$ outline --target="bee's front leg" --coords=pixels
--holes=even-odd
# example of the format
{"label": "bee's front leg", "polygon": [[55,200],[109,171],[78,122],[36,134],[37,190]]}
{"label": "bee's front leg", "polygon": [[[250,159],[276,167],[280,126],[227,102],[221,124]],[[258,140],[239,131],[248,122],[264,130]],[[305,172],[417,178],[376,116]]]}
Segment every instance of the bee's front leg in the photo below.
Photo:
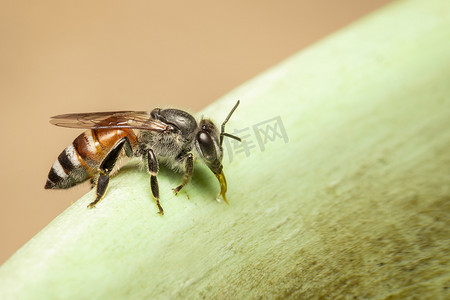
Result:
{"label": "bee's front leg", "polygon": [[94,208],[97,203],[102,199],[105,193],[109,183],[109,175],[113,169],[123,148],[125,147],[125,151],[127,156],[132,156],[132,149],[128,137],[124,137],[116,142],[116,143],[109,152],[100,164],[99,171],[100,174],[97,180],[96,189],[96,198],[93,202],[88,205],[88,208]]}
{"label": "bee's front leg", "polygon": [[183,158],[184,162],[184,175],[182,181],[182,183],[177,187],[173,189],[175,194],[176,196],[180,190],[187,184],[188,184],[192,176],[193,170],[193,157],[192,153],[189,153]]}
{"label": "bee's front leg", "polygon": [[158,214],[163,215],[164,215],[164,212],[162,207],[160,203],[160,199],[158,182],[156,177],[159,170],[159,165],[156,156],[152,150],[150,150],[152,149],[148,150],[148,160],[147,158],[148,166],[148,171],[150,174],[150,184],[152,193],[159,211]]}

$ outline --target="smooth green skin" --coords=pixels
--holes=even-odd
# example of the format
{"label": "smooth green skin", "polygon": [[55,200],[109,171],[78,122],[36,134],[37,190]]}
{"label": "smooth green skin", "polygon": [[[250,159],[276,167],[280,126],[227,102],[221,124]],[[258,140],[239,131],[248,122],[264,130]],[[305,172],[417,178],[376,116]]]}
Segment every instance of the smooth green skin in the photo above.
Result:
{"label": "smooth green skin", "polygon": [[[150,196],[148,174],[137,169],[125,167],[111,182],[105,198],[92,210],[85,208],[95,197],[91,191],[70,207],[23,247],[0,268],[0,299],[125,299],[210,298],[278,298],[359,297],[366,298],[403,297],[415,295],[431,299],[449,298],[450,126],[450,6],[447,0],[397,2],[292,57],[230,93],[201,112],[220,122],[238,98],[242,103],[229,123],[228,130],[249,128],[247,141],[256,143],[249,156],[237,152],[230,163],[225,153],[224,168],[228,181],[228,205],[214,201],[219,189],[217,180],[200,162],[196,163],[194,180],[175,198],[172,191],[182,177],[165,170],[159,176],[162,205],[166,214],[161,218]],[[281,138],[267,143],[264,152],[259,149],[251,126],[277,116],[281,117],[289,139],[287,144]]]}

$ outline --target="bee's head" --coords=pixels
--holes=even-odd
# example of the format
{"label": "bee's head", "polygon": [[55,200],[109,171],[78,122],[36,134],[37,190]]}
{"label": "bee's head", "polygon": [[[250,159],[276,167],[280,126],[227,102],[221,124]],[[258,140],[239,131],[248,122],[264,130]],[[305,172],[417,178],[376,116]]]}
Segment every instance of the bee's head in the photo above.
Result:
{"label": "bee's head", "polygon": [[199,125],[195,140],[196,149],[200,157],[214,174],[218,178],[221,188],[220,194],[226,203],[228,203],[225,196],[227,188],[226,180],[223,171],[222,159],[223,157],[223,150],[222,145],[224,136],[230,137],[240,141],[240,138],[224,132],[225,128],[225,125],[240,102],[238,101],[222,124],[220,132],[213,122],[207,119],[202,119]]}
{"label": "bee's head", "polygon": [[202,119],[199,125],[199,129],[196,135],[195,144],[200,157],[211,170],[215,174],[219,174],[222,170],[222,166],[223,150],[219,138],[219,133],[217,128],[211,120],[207,119]]}

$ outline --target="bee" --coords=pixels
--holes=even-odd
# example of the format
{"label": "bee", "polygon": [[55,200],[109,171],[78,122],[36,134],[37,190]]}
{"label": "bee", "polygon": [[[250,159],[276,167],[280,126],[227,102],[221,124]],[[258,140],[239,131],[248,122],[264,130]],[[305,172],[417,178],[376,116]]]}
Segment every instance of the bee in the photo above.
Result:
{"label": "bee", "polygon": [[226,197],[227,185],[222,163],[223,153],[222,143],[225,136],[241,141],[238,137],[225,132],[225,126],[240,102],[238,100],[222,124],[220,131],[211,120],[202,118],[198,123],[192,115],[182,110],[176,109],[165,109],[155,108],[151,112],[143,111],[121,111],[65,114],[52,117],[49,123],[63,127],[87,129],[74,140],[72,144],[65,148],[51,167],[44,189],[66,189],[90,179],[92,187],[96,186],[96,196],[94,201],[87,206],[92,209],[103,198],[107,189],[112,171],[118,171],[117,161],[123,157],[138,157],[150,176],[150,188],[160,215],[165,214],[161,204],[157,176],[161,162],[170,168],[184,173],[181,183],[173,189],[176,195],[189,182],[192,176],[194,167],[194,158],[200,158],[219,180],[220,190],[219,194],[228,205]]}

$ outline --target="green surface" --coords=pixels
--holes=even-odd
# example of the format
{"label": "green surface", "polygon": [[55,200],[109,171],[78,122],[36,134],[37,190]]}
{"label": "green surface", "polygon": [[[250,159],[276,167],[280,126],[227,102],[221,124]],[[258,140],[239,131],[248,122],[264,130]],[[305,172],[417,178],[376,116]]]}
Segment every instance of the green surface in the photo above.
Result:
{"label": "green surface", "polygon": [[[450,243],[450,6],[447,0],[397,2],[303,51],[240,87],[205,109],[202,113],[220,122],[238,98],[242,103],[229,123],[228,131],[239,130],[251,148],[248,156],[234,149],[232,162],[225,153],[224,168],[228,181],[228,205],[214,201],[219,190],[216,177],[198,162],[192,183],[175,198],[171,190],[182,177],[165,170],[159,177],[162,204],[166,215],[160,217],[150,196],[148,174],[128,166],[112,180],[106,198],[93,210],[85,207],[95,196],[89,193],[71,206],[21,249],[0,268],[0,299],[84,299],[251,298],[395,298],[442,299],[450,297],[449,247]],[[290,141],[279,138],[267,141],[263,152],[257,141],[253,126],[279,116]]]}

